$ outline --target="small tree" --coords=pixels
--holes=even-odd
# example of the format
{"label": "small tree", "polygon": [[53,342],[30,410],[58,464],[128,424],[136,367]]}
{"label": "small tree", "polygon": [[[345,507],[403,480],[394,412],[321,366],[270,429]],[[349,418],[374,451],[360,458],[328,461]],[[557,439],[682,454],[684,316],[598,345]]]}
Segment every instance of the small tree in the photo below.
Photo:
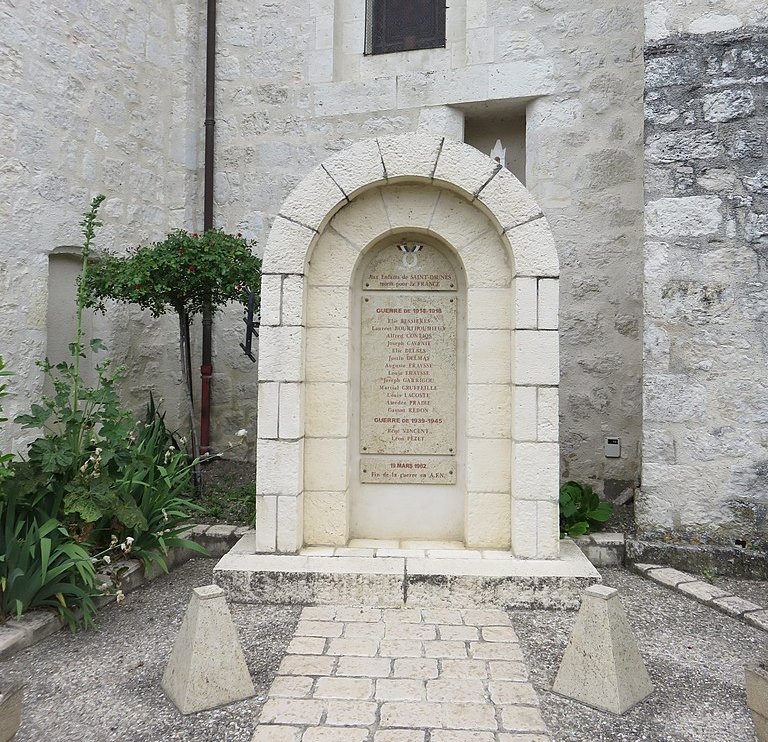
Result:
{"label": "small tree", "polygon": [[136,304],[157,317],[172,311],[178,316],[180,357],[188,405],[194,458],[200,456],[193,404],[189,323],[208,304],[213,311],[231,301],[245,302],[247,288],[259,296],[260,290],[261,260],[252,253],[252,243],[239,235],[230,235],[218,229],[199,234],[178,230],[168,235],[165,240],[131,250],[125,257],[108,254],[100,259],[98,269],[88,273],[83,289],[87,305],[105,311],[104,299]]}

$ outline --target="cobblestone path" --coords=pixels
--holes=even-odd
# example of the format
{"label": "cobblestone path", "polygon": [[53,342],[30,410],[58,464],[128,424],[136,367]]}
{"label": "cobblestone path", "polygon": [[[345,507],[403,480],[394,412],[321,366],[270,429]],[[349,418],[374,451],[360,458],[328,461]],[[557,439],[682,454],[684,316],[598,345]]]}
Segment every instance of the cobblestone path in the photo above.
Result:
{"label": "cobblestone path", "polygon": [[501,610],[382,609],[325,606],[305,608],[262,711],[252,742],[546,742],[550,741],[515,633],[508,616]]}

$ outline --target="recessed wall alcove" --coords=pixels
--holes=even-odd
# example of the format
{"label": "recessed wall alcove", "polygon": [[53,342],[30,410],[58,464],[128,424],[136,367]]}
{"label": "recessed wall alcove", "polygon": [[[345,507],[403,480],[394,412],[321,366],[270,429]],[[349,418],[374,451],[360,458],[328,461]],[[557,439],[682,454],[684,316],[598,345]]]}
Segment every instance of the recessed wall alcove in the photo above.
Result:
{"label": "recessed wall alcove", "polygon": [[[537,205],[516,178],[470,146],[438,137],[412,135],[359,142],[313,171],[287,200],[276,218],[265,252],[259,358],[259,405],[257,463],[257,550],[292,553],[307,545],[344,545],[354,537],[459,540],[468,547],[508,549],[521,558],[558,557],[558,351],[557,318],[558,262],[550,231]],[[407,361],[371,337],[372,332],[386,333],[386,314],[399,318],[410,334],[422,316],[425,329],[412,337],[431,337],[433,357],[412,355],[413,375],[424,374],[422,388],[437,390],[434,398],[386,401],[381,381],[392,361]],[[393,270],[371,272],[376,260],[396,269],[422,259],[426,276],[443,276],[444,284],[366,283],[368,275],[393,277]],[[422,372],[417,361],[433,367]],[[394,344],[407,336],[394,334]]]}

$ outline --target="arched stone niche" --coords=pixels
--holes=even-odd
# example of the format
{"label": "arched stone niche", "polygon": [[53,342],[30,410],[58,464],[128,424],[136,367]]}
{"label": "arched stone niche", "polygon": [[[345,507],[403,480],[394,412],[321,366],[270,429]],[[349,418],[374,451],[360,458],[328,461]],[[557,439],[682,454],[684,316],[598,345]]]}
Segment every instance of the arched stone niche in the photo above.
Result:
{"label": "arched stone niche", "polygon": [[[550,230],[535,202],[516,178],[470,146],[438,137],[411,135],[363,141],[327,161],[307,176],[282,206],[265,249],[259,358],[259,405],[257,463],[257,550],[292,554],[305,545],[344,545],[353,537],[462,540],[468,547],[509,549],[523,558],[557,558],[559,549],[558,508],[558,262]],[[366,357],[364,299],[388,292],[363,286],[364,276],[381,252],[399,245],[425,245],[449,263],[456,275],[454,452],[433,449],[434,472],[456,472],[448,484],[376,483],[365,481],[360,411],[367,379],[360,377]],[[438,291],[426,306],[446,306]],[[378,453],[382,460],[403,453]],[[454,461],[455,469],[440,467]]]}

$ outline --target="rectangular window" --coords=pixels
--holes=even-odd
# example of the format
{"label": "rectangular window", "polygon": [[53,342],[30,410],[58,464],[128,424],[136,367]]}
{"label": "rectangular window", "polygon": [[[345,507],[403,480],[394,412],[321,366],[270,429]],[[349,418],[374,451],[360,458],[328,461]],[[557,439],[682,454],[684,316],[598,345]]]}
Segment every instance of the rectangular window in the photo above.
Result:
{"label": "rectangular window", "polygon": [[382,54],[403,51],[444,47],[446,43],[445,22],[446,9],[445,0],[367,0],[367,15],[366,54]]}

